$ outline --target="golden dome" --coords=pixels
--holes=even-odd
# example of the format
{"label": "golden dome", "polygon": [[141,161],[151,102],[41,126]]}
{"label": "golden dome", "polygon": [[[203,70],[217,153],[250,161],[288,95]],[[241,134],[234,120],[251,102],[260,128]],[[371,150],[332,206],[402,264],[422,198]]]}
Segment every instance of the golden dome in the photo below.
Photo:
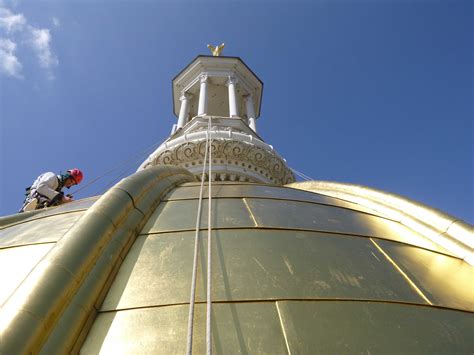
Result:
{"label": "golden dome", "polygon": [[[371,193],[352,189],[359,202],[288,187],[264,184],[220,182],[212,186],[212,270],[213,351],[220,354],[237,353],[357,353],[365,352],[424,353],[467,353],[472,351],[473,267],[461,257],[421,231],[416,231],[373,204],[363,202]],[[193,260],[194,233],[200,186],[189,173],[181,168],[151,167],[124,179],[100,198],[91,198],[48,210],[7,217],[0,220],[0,262],[3,270],[22,271],[1,274],[2,285],[0,326],[2,333],[1,353],[53,353],[80,352],[87,354],[104,353],[183,353],[186,348],[186,335]],[[199,254],[193,351],[197,354],[205,351],[205,287],[207,198],[203,201],[202,232]],[[472,226],[465,225],[464,235],[470,237]]]}

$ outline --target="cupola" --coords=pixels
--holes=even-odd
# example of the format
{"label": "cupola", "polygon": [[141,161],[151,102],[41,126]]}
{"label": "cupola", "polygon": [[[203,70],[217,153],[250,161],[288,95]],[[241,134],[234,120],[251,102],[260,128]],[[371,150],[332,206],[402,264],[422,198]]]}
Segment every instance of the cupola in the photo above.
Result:
{"label": "cupola", "polygon": [[199,55],[172,80],[173,102],[173,110],[178,120],[172,128],[170,137],[142,163],[138,170],[157,165],[173,165],[184,167],[200,179],[204,162],[206,140],[211,140],[213,169],[211,179],[217,181],[260,182],[281,185],[296,181],[293,174],[282,157],[258,135],[256,121],[260,115],[263,87],[263,83],[239,57],[211,56]]}

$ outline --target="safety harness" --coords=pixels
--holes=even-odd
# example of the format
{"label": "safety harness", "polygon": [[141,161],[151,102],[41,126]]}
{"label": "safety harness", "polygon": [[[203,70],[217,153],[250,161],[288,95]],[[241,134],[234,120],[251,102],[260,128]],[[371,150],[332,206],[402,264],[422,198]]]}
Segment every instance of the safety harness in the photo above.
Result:
{"label": "safety harness", "polygon": [[48,207],[55,206],[59,205],[62,200],[64,193],[61,191],[64,186],[64,182],[68,177],[61,175],[60,177],[56,176],[58,180],[58,187],[54,190],[58,192],[58,193],[53,199],[49,199],[49,198],[37,192],[33,185],[25,188],[25,197],[22,208],[19,212],[24,212],[25,208],[28,204],[34,200],[38,201],[37,202],[35,209],[42,209]]}

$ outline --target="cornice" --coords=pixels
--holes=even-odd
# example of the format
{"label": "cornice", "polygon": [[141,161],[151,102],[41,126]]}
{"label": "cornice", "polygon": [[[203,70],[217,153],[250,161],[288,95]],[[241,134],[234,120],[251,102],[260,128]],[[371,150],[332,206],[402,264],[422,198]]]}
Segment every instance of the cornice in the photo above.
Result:
{"label": "cornice", "polygon": [[[294,175],[287,166],[284,160],[278,156],[275,152],[248,142],[222,138],[213,138],[211,145],[212,149],[213,179],[223,181],[240,181],[261,182],[280,185],[287,184],[295,181]],[[201,175],[205,153],[206,139],[185,142],[171,147],[151,157],[143,167],[145,169],[152,166],[161,165],[171,165],[183,167],[198,177]]]}

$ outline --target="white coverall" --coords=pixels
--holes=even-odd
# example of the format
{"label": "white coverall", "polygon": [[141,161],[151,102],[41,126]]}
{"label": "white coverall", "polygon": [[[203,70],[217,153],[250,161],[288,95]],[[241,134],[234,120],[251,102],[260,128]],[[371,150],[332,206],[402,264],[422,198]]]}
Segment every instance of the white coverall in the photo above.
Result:
{"label": "white coverall", "polygon": [[50,201],[54,199],[60,192],[55,190],[59,187],[59,180],[56,174],[52,172],[47,172],[42,174],[36,179],[31,187],[30,193],[28,197],[28,201],[32,199],[36,192],[41,195],[45,197]]}

